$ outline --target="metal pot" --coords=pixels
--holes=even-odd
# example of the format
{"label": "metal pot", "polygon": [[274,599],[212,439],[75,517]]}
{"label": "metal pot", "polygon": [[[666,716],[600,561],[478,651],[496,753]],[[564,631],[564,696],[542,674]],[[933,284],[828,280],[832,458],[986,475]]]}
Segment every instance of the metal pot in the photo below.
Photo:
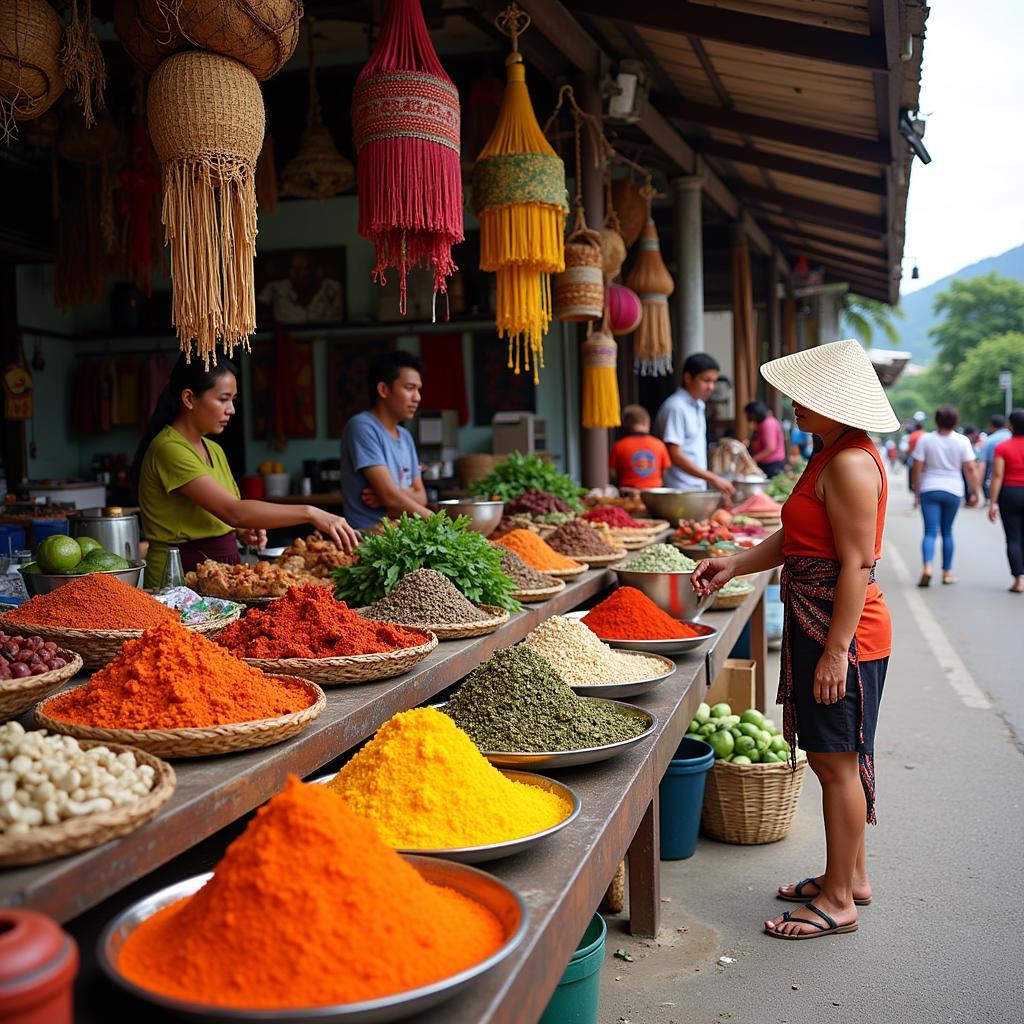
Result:
{"label": "metal pot", "polygon": [[96,507],[82,510],[77,517],[72,518],[70,522],[70,533],[72,537],[90,537],[98,542],[108,552],[119,555],[131,561],[137,561],[140,557],[140,530],[138,517],[134,514],[125,514],[120,507]]}

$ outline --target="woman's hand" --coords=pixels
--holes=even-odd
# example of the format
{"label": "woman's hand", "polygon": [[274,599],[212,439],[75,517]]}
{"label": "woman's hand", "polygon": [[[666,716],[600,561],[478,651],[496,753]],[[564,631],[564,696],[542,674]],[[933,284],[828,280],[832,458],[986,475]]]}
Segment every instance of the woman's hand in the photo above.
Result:
{"label": "woman's hand", "polygon": [[816,666],[813,685],[813,695],[816,702],[829,705],[837,703],[845,697],[847,673],[849,664],[848,654],[843,651],[826,648]]}
{"label": "woman's hand", "polygon": [[265,549],[267,545],[267,531],[264,529],[239,529],[237,532],[239,538],[243,544],[257,549],[261,551]]}
{"label": "woman's hand", "polygon": [[988,512],[989,521],[994,523],[997,521],[999,514],[999,505],[993,501],[989,503]]}
{"label": "woman's hand", "polygon": [[352,554],[360,542],[359,536],[344,517],[334,515],[318,508],[310,507],[309,522],[326,538],[332,539],[334,543],[348,554]]}
{"label": "woman's hand", "polygon": [[733,557],[720,557],[702,560],[691,575],[691,584],[695,592],[702,597],[715,593],[728,583],[735,576],[736,571]]}

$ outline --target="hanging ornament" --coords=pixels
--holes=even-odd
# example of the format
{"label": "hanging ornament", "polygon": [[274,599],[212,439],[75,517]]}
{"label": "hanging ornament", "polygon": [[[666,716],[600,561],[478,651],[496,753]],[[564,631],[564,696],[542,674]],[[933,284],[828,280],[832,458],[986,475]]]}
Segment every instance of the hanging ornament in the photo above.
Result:
{"label": "hanging ornament", "polygon": [[386,284],[386,271],[393,266],[400,273],[400,313],[406,312],[406,281],[409,268],[423,266],[432,271],[435,292],[446,293],[448,279],[457,269],[450,250],[464,238],[460,157],[460,108],[457,90],[441,64],[430,40],[419,0],[393,0],[386,12],[374,53],[359,75],[353,94],[352,115],[358,158],[359,234],[375,245],[376,259],[373,276],[381,285]]}
{"label": "hanging ornament", "polygon": [[625,286],[612,283],[607,286],[605,301],[605,323],[612,334],[618,336],[631,334],[640,324],[643,317],[643,306],[640,299],[633,290]]}
{"label": "hanging ornament", "polygon": [[91,127],[96,124],[94,105],[98,109],[106,108],[104,93],[107,81],[106,65],[100,45],[94,33],[92,23],[92,0],[70,0],[70,20],[64,35],[64,43],[61,53],[61,62],[65,81],[76,102],[82,109],[86,126]]}
{"label": "hanging ornament", "polygon": [[532,368],[535,382],[539,382],[539,370],[543,365],[543,338],[551,322],[552,310],[550,275],[564,270],[564,228],[567,203],[564,166],[544,136],[537,121],[525,82],[525,69],[516,41],[531,19],[513,3],[497,19],[498,28],[512,39],[512,52],[506,59],[506,86],[498,120],[474,167],[472,203],[481,226],[481,269],[497,273],[496,321],[499,337],[508,338],[508,365],[517,373]]}
{"label": "hanging ornament", "polygon": [[648,205],[641,191],[636,185],[631,174],[627,177],[614,180],[610,185],[611,206],[619,225],[619,230],[627,249],[631,248],[640,236],[648,215]]}
{"label": "hanging ornament", "polygon": [[[634,339],[636,371],[642,375],[663,376],[672,372],[672,343],[668,299],[674,289],[674,283],[662,258],[656,227],[649,213],[640,237],[637,254],[626,284],[636,291],[643,305],[643,317]],[[648,210],[650,201],[650,190],[647,191]]]}
{"label": "hanging ornament", "polygon": [[219,55],[200,51],[186,51],[167,57],[154,74],[149,86],[148,111],[150,133],[163,170],[162,220],[171,254],[172,320],[183,351],[189,359],[194,348],[208,365],[220,340],[228,356],[238,344],[248,348],[248,337],[255,329],[254,268],[256,225],[255,167],[262,145],[266,119],[259,83],[241,63]]}
{"label": "hanging ornament", "polygon": [[616,427],[621,424],[619,394],[617,376],[617,344],[604,324],[588,336],[581,349],[581,360],[583,369],[581,411],[581,423],[584,428],[605,428]]}
{"label": "hanging ornament", "polygon": [[164,58],[186,45],[176,27],[172,28],[167,19],[155,6],[157,0],[115,0],[113,15],[115,32],[130,57],[147,74],[152,74]]}
{"label": "hanging ornament", "polygon": [[46,0],[3,0],[0,4],[0,139],[8,137],[13,130],[15,121],[26,121],[42,116],[66,89],[59,58],[62,41],[62,25],[59,17]]}
{"label": "hanging ornament", "polygon": [[298,152],[286,164],[281,175],[281,191],[282,195],[322,200],[346,191],[355,183],[355,169],[351,161],[339,153],[329,130],[323,120],[315,78],[314,33],[313,27],[315,19],[309,18],[307,27],[308,39],[308,76],[309,106],[306,126]]}

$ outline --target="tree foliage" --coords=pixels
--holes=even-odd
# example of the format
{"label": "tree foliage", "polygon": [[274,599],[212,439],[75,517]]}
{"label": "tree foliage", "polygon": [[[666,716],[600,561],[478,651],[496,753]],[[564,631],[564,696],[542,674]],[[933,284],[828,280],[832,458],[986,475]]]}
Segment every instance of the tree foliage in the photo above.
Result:
{"label": "tree foliage", "polygon": [[893,321],[896,318],[902,318],[906,315],[903,310],[873,299],[848,292],[844,294],[841,315],[855,336],[866,347],[871,347],[877,330],[892,344],[899,343],[900,335]]}
{"label": "tree foliage", "polygon": [[964,281],[954,280],[949,288],[936,296],[933,308],[934,313],[944,318],[928,332],[936,343],[937,361],[949,371],[958,368],[972,349],[987,339],[1013,332],[1024,332],[1024,283],[992,273]]}
{"label": "tree foliage", "polygon": [[1011,332],[985,339],[971,349],[953,375],[948,388],[951,397],[947,400],[958,406],[962,420],[966,422],[985,423],[992,414],[1004,411],[1004,393],[998,386],[1000,371],[1007,370],[1012,372],[1016,396],[1015,405],[1024,406],[1024,332]]}

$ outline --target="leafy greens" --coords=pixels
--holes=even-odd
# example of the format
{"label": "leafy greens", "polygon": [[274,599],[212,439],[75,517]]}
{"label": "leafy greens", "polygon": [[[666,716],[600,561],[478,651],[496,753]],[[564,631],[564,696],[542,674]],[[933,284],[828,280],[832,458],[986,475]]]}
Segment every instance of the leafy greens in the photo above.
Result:
{"label": "leafy greens", "polygon": [[533,489],[556,495],[564,500],[576,511],[582,510],[580,499],[586,490],[578,485],[568,475],[561,473],[550,463],[536,456],[513,452],[490,473],[470,484],[470,489],[474,495],[495,496],[506,502],[519,497],[526,490]]}

